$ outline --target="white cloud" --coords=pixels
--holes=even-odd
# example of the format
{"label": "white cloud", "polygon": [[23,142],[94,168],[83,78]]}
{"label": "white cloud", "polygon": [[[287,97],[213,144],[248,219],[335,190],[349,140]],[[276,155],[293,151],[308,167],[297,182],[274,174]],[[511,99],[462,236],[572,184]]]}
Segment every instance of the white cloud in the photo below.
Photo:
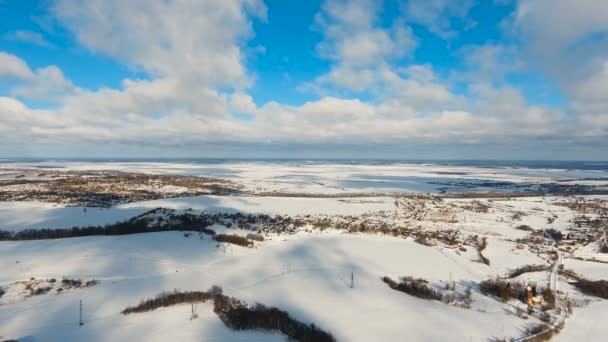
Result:
{"label": "white cloud", "polygon": [[4,77],[22,79],[29,79],[33,77],[33,73],[26,63],[18,57],[4,52],[0,52],[0,77]]}
{"label": "white cloud", "polygon": [[608,31],[608,5],[605,1],[589,0],[519,0],[515,16],[515,25],[525,39],[535,42],[533,47],[539,50],[550,49],[546,53],[557,50],[562,50],[572,47],[582,40],[596,33]]}
{"label": "white cloud", "polygon": [[453,77],[462,80],[475,82],[480,80],[489,81],[503,81],[505,76],[510,73],[520,71],[525,67],[525,63],[521,58],[518,46],[490,42],[482,45],[471,45],[462,47],[456,52],[463,60],[465,68],[457,71],[453,71]]}
{"label": "white cloud", "polygon": [[[145,2],[58,0],[54,8],[59,19],[69,27],[83,46],[146,72],[150,79],[125,79],[119,88],[79,89],[54,65],[32,71],[19,57],[0,52],[0,75],[21,80],[11,91],[12,95],[30,99],[53,99],[60,105],[54,110],[32,110],[18,99],[0,97],[0,132],[16,144],[27,140],[33,144],[108,143],[202,146],[208,144],[239,143],[253,146],[271,141],[280,144],[370,144],[375,143],[476,144],[539,139],[599,139],[608,136],[607,107],[603,96],[608,77],[608,63],[590,63],[591,75],[576,83],[575,99],[568,109],[577,116],[569,119],[563,111],[529,104],[519,89],[506,85],[497,86],[489,76],[511,72],[520,51],[509,45],[489,44],[470,48],[465,53],[471,76],[467,80],[469,98],[459,95],[448,81],[428,64],[403,64],[417,46],[417,39],[401,17],[383,28],[379,23],[380,1],[353,1],[327,0],[313,25],[324,37],[317,47],[318,55],[332,62],[329,72],[307,85],[326,93],[319,98],[300,105],[286,105],[274,100],[258,107],[248,90],[252,78],[245,66],[244,40],[252,36],[251,21],[255,18],[265,19],[265,8],[261,2],[253,0]],[[439,13],[451,13],[450,4],[435,1],[429,6]],[[250,121],[237,120],[230,113],[250,114]],[[438,25],[443,35],[453,27]],[[461,9],[460,16],[464,18],[468,10]],[[352,94],[365,93],[358,98]]]}
{"label": "white cloud", "polygon": [[378,81],[380,69],[393,62],[411,54],[417,46],[418,42],[411,29],[399,18],[395,20],[391,26],[386,28],[382,27],[378,24],[382,2],[374,0],[358,1],[327,0],[323,3],[321,11],[316,15],[314,28],[323,34],[323,40],[315,47],[321,57],[334,61],[332,68],[326,75],[319,76],[312,84],[305,85],[304,89],[316,89],[323,93],[326,86],[335,86],[339,88],[357,92],[361,92],[369,89]]}
{"label": "white cloud", "polygon": [[253,100],[251,96],[241,92],[237,92],[231,95],[231,105],[234,110],[239,113],[246,114],[255,114],[256,110],[257,110],[256,105]]}
{"label": "white cloud", "polygon": [[567,0],[519,0],[516,10],[510,21],[510,29],[522,44],[526,57],[534,67],[545,71],[561,85],[565,86],[573,82],[577,82],[597,72],[601,67],[602,61],[608,58],[608,2],[603,1],[589,0],[572,1]]}
{"label": "white cloud", "polygon": [[74,94],[80,91],[71,81],[65,78],[61,70],[56,66],[52,65],[34,70],[31,70],[27,63],[18,57],[7,53],[0,52],[0,77],[12,78],[14,80],[9,85],[9,91],[10,95],[35,100],[46,100],[53,101],[67,95]]}
{"label": "white cloud", "polygon": [[265,19],[266,8],[261,0],[185,1],[157,1],[135,0],[131,1],[111,0],[93,0],[84,2],[77,0],[57,0],[53,9],[58,18],[74,32],[79,42],[92,50],[109,56],[161,78],[174,78],[196,85],[215,86],[219,85],[241,87],[245,86],[249,83],[248,76],[242,62],[243,57],[239,45],[240,41],[252,35],[249,13]]}
{"label": "white cloud", "polygon": [[571,1],[567,0],[518,0],[516,11],[510,22],[511,29],[521,42],[529,64],[546,72],[547,76],[552,79],[569,100],[568,110],[574,121],[582,126],[580,135],[591,137],[608,136],[608,126],[605,118],[608,114],[608,101],[605,96],[608,92],[608,19],[608,2],[592,0]]}
{"label": "white cloud", "polygon": [[29,78],[27,81],[11,90],[11,95],[36,100],[54,100],[67,95],[79,92],[79,89],[69,80],[65,78],[61,70],[57,67],[54,65],[42,68],[36,70],[34,76]]}
{"label": "white cloud", "polygon": [[595,73],[591,74],[585,79],[580,82],[573,90],[577,98],[592,102],[608,102],[608,57],[607,59],[598,65]]}
{"label": "white cloud", "polygon": [[4,34],[3,37],[5,40],[25,42],[44,47],[52,47],[53,45],[49,42],[38,32],[31,31],[27,30],[17,30],[15,31],[11,31]]}
{"label": "white cloud", "polygon": [[402,0],[402,10],[408,21],[418,23],[426,26],[430,32],[432,32],[445,39],[453,38],[458,34],[454,27],[454,22],[466,23],[464,25],[471,25],[475,24],[471,20],[467,18],[469,11],[474,4],[474,0],[463,0],[459,1],[447,0]]}

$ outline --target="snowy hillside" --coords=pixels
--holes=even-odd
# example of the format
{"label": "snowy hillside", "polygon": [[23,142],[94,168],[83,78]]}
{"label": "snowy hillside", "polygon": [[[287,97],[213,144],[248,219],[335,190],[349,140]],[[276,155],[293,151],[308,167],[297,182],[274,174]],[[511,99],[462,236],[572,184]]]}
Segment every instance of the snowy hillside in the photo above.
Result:
{"label": "snowy hillside", "polygon": [[[211,195],[137,201],[104,208],[71,206],[55,203],[26,201],[0,202],[0,340],[15,339],[22,341],[129,341],[134,340],[285,341],[287,329],[238,327],[231,316],[217,312],[218,299],[235,302],[242,318],[261,308],[290,319],[294,326],[326,333],[337,341],[392,341],[397,336],[416,341],[490,341],[494,339],[516,340],[538,332],[555,334],[556,341],[580,340],[603,341],[606,331],[598,321],[605,310],[608,263],[605,241],[608,206],[605,197],[489,197],[444,198],[436,195],[327,198]],[[164,293],[205,293],[214,286],[220,287],[224,296],[209,300],[183,301],[127,315],[122,311]],[[535,290],[528,306],[527,287]]]}

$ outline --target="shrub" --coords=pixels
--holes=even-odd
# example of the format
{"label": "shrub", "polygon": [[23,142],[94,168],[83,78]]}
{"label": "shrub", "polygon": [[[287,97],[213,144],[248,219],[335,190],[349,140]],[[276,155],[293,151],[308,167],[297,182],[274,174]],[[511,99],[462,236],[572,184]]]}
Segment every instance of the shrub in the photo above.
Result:
{"label": "shrub", "polygon": [[253,242],[246,238],[238,235],[224,234],[218,234],[214,236],[214,238],[217,242],[222,242],[234,244],[245,247],[253,246]]}
{"label": "shrub", "polygon": [[425,246],[433,246],[434,244],[427,239],[426,236],[422,235],[421,235],[417,237],[416,237],[414,241],[417,243],[418,243]]}
{"label": "shrub", "polygon": [[526,213],[521,211],[517,211],[510,217],[514,220],[522,221],[521,220],[521,219],[523,216],[527,216],[527,214]]}
{"label": "shrub", "polygon": [[90,287],[98,284],[100,282],[94,279],[92,280],[87,281],[84,285],[86,287]]}
{"label": "shrub", "polygon": [[509,274],[509,278],[513,278],[517,277],[522,274],[532,272],[545,271],[547,270],[551,267],[547,265],[527,265],[522,267],[521,267],[514,270]]}
{"label": "shrub", "polygon": [[30,289],[30,293],[32,296],[36,296],[41,295],[48,293],[51,289],[51,287],[41,287],[34,289]]}
{"label": "shrub", "polygon": [[421,279],[415,279],[411,277],[403,277],[399,283],[386,276],[381,279],[391,288],[398,291],[423,299],[432,300],[442,300],[442,295],[427,285],[428,281]]}
{"label": "shrub", "polygon": [[520,225],[515,228],[515,229],[525,231],[533,231],[533,228],[528,225]]}
{"label": "shrub", "polygon": [[546,304],[547,304],[548,309],[552,309],[555,308],[556,299],[553,291],[549,288],[545,288],[542,292],[542,294]]}
{"label": "shrub", "polygon": [[200,232],[209,235],[213,236],[217,234],[216,233],[214,230],[208,228],[202,227],[204,228],[200,228]]}
{"label": "shrub", "polygon": [[481,241],[482,242],[478,242],[477,248],[479,259],[479,261],[489,266],[490,264],[490,260],[482,254],[482,251],[486,249],[487,245],[487,238],[484,237]]}
{"label": "shrub", "polygon": [[545,232],[548,237],[556,241],[559,241],[563,239],[563,236],[562,232],[557,230],[553,228],[549,229],[546,229]]}
{"label": "shrub", "polygon": [[[87,287],[95,286],[95,285],[99,284],[99,281],[94,279],[83,282],[81,279],[73,279],[65,278],[61,280],[61,286],[66,289],[76,288]],[[63,289],[59,288],[58,291]]]}
{"label": "shrub", "polygon": [[247,239],[260,242],[264,241],[264,236],[261,234],[248,233],[246,237]]}
{"label": "shrub", "polygon": [[477,248],[478,252],[482,252],[487,246],[487,238],[484,237],[484,239],[483,237],[480,243],[479,242]]}
{"label": "shrub", "polygon": [[204,302],[211,299],[216,294],[217,290],[213,288],[207,292],[201,291],[180,292],[176,290],[169,292],[162,292],[154,298],[141,301],[140,303],[134,306],[130,306],[121,312],[123,314],[138,313],[151,311],[161,307],[166,307],[182,303],[199,302]]}
{"label": "shrub", "polygon": [[82,287],[82,280],[78,279],[73,279],[64,278],[61,282],[63,287],[70,288],[77,288]]}
{"label": "shrub", "polygon": [[464,293],[464,298],[463,302],[464,302],[466,308],[470,308],[471,305],[473,301],[472,296],[472,291],[470,287],[467,287]]}
{"label": "shrub", "polygon": [[501,279],[497,278],[494,280],[485,280],[480,283],[480,290],[483,294],[488,295],[492,295],[500,298],[504,303],[514,298],[519,300],[525,303],[526,292],[523,286],[519,283],[515,283],[507,282]]}
{"label": "shrub", "polygon": [[479,261],[489,266],[490,264],[490,260],[486,257],[480,252],[478,253],[479,255],[479,259],[480,257]]}
{"label": "shrub", "polygon": [[2,297],[6,292],[1,288],[0,289],[0,297]]}

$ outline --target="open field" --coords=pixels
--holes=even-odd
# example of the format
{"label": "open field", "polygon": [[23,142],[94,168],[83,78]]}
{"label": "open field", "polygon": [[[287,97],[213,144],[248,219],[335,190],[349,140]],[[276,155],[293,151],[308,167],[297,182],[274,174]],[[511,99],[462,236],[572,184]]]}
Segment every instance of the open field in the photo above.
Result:
{"label": "open field", "polygon": [[[313,324],[340,341],[394,340],[395,335],[418,341],[490,341],[494,339],[516,339],[530,334],[529,330],[567,318],[554,339],[559,342],[580,338],[590,341],[602,341],[607,335],[599,321],[607,300],[585,293],[576,284],[578,278],[598,283],[608,278],[608,253],[602,253],[608,220],[608,202],[606,196],[514,196],[450,198],[429,194],[421,196],[333,197],[329,198],[265,196],[250,194],[179,196],[132,200],[105,208],[76,206],[63,202],[18,201],[0,202],[0,294],[0,338],[28,341],[60,341],[71,340],[108,341],[147,340],[264,341],[285,340],[285,335],[277,330],[235,330],[215,312],[213,303],[201,301],[181,303],[141,313],[121,314],[124,309],[166,291],[207,291],[213,286],[221,287],[224,294],[252,307],[258,303],[281,310],[303,324]],[[539,303],[528,308],[525,302],[525,286],[534,286]],[[552,306],[551,292],[572,309],[568,314],[558,305]],[[233,178],[224,181],[240,191],[248,187]],[[83,302],[83,325],[79,326],[79,302]],[[428,290],[434,299],[417,298]],[[384,276],[395,281],[392,287],[383,280]],[[548,281],[555,270],[555,283]],[[501,287],[508,283],[508,293]]]}

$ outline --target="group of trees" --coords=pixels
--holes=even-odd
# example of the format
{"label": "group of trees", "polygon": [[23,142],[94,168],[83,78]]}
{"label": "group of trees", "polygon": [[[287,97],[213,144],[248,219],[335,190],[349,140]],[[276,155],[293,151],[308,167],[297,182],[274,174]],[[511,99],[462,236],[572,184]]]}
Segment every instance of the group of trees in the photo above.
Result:
{"label": "group of trees", "polygon": [[398,283],[386,275],[382,280],[384,282],[391,288],[398,291],[403,292],[408,294],[422,299],[435,300],[442,300],[442,294],[436,291],[430,286],[428,285],[428,281],[421,279],[415,279],[412,277],[405,277],[401,278],[401,282]]}
{"label": "group of trees", "polygon": [[237,235],[231,234],[218,234],[213,236],[214,240],[218,242],[222,242],[234,244],[244,247],[248,247],[253,246],[253,242],[245,237]]}
{"label": "group of trees", "polygon": [[580,277],[572,284],[576,287],[582,292],[587,295],[593,296],[605,299],[608,299],[608,281],[604,280],[600,280],[594,281]]}
{"label": "group of trees", "polygon": [[550,266],[548,265],[527,265],[518,268],[514,270],[509,274],[509,278],[513,278],[517,277],[522,274],[527,273],[534,272],[545,271],[549,270]]}
{"label": "group of trees", "polygon": [[250,306],[241,300],[224,295],[221,288],[214,286],[207,291],[193,291],[183,292],[176,290],[169,292],[163,292],[154,298],[145,300],[134,306],[127,307],[121,314],[139,313],[178,304],[187,303],[213,301],[214,311],[226,326],[235,330],[257,330],[278,331],[286,335],[290,340],[308,342],[335,342],[335,338],[329,333],[317,327],[313,324],[307,324],[294,319],[286,312],[274,307],[267,307],[261,304]]}
{"label": "group of trees", "polygon": [[246,215],[238,213],[232,214],[212,214],[204,213],[200,215],[194,215],[189,213],[169,215],[165,217],[155,215],[160,209],[155,209],[151,211],[125,221],[103,226],[96,226],[50,229],[46,228],[40,229],[28,229],[20,231],[0,231],[0,241],[32,240],[65,238],[104,235],[121,235],[165,231],[190,231],[201,232],[210,235],[215,235],[215,232],[207,227],[216,223],[235,222],[242,222],[245,226],[258,223],[271,227],[282,226],[280,222],[266,215]]}
{"label": "group of trees", "polygon": [[507,302],[511,299],[517,299],[526,304],[527,298],[527,293],[525,287],[521,283],[517,282],[508,282],[498,278],[495,279],[491,279],[485,280],[480,283],[480,291],[485,295],[492,295],[500,298],[503,302]]}

